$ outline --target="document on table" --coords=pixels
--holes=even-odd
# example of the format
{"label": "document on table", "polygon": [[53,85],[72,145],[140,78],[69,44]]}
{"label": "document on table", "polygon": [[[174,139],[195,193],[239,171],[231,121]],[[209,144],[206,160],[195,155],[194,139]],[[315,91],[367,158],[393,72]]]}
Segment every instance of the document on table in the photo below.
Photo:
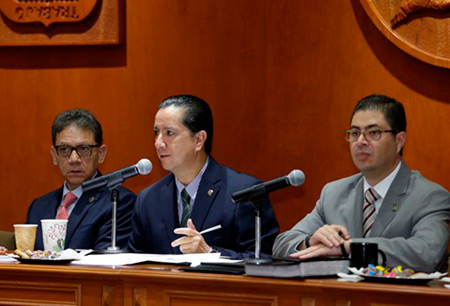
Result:
{"label": "document on table", "polygon": [[9,256],[5,255],[1,255],[0,258],[0,263],[6,263],[17,262],[17,260]]}
{"label": "document on table", "polygon": [[105,266],[128,265],[149,262],[172,264],[183,264],[187,263],[192,266],[196,266],[202,263],[233,263],[240,262],[240,260],[233,260],[225,258],[220,258],[220,253],[210,253],[188,254],[178,254],[174,255],[158,254],[127,253],[122,253],[120,254],[114,254],[92,255],[85,256],[79,260],[74,261],[70,264],[79,265],[96,265]]}

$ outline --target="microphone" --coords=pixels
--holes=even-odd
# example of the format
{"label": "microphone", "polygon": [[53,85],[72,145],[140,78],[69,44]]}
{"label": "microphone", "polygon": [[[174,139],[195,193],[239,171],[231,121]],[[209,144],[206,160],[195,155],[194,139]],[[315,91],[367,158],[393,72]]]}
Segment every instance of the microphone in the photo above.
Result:
{"label": "microphone", "polygon": [[303,172],[299,170],[292,170],[288,175],[266,182],[260,183],[251,187],[232,193],[232,199],[234,203],[236,203],[259,199],[265,196],[270,192],[290,186],[298,186],[302,185],[305,179],[305,176]]}
{"label": "microphone", "polygon": [[152,164],[150,160],[146,159],[142,159],[137,163],[129,167],[122,169],[106,175],[98,177],[88,181],[82,183],[82,187],[84,192],[95,188],[101,187],[108,184],[118,179],[121,183],[125,179],[132,177],[139,174],[146,175],[150,173],[152,169]]}

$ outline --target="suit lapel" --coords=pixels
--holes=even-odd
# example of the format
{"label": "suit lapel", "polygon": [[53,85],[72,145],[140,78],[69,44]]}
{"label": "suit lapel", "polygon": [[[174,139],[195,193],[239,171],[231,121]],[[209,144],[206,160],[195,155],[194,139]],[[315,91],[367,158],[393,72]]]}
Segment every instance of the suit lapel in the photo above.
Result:
{"label": "suit lapel", "polygon": [[205,221],[214,202],[220,190],[218,183],[221,180],[220,175],[220,169],[217,163],[211,158],[210,159],[209,164],[202,177],[196,197],[191,217],[197,230],[199,231],[203,230],[204,225]]}
{"label": "suit lapel", "polygon": [[49,219],[53,219],[56,217],[58,209],[62,202],[63,188],[62,186],[55,194],[54,193],[50,206],[51,204],[49,211],[45,213],[47,214],[51,214],[42,219],[48,218]]}
{"label": "suit lapel", "polygon": [[354,226],[354,228],[349,230],[354,233],[355,238],[356,237],[362,237],[363,235],[363,228],[362,230],[363,224],[363,198],[363,191],[364,181],[362,175],[357,182],[357,184],[355,189],[355,194],[354,217],[354,221],[353,223],[351,219],[349,223],[347,223],[351,226]]}
{"label": "suit lapel", "polygon": [[94,190],[83,193],[81,197],[77,202],[73,210],[70,215],[68,224],[67,228],[66,239],[66,245],[69,245],[71,239],[74,233],[85,216],[94,203],[96,203],[101,196],[101,194],[105,190],[102,189],[98,190]]}
{"label": "suit lapel", "polygon": [[[163,197],[161,203],[162,203],[161,212],[162,221],[164,222],[168,239],[171,242],[179,237],[172,231],[179,226],[178,222],[174,221],[178,219],[177,210],[177,203],[175,194],[176,190],[175,181],[173,174],[172,173],[169,181],[163,188],[160,193]],[[172,248],[172,252],[176,254],[180,252],[178,247],[176,248]]]}
{"label": "suit lapel", "polygon": [[379,211],[375,220],[374,225],[369,237],[376,237],[380,236],[384,230],[394,217],[401,206],[403,197],[406,193],[409,181],[411,171],[402,161],[402,164],[397,175],[393,181],[383,201]]}

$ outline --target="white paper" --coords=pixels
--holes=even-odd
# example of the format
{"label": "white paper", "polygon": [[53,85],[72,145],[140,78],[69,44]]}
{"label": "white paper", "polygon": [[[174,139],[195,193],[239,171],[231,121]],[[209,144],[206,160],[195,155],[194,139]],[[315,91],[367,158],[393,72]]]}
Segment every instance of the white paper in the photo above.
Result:
{"label": "white paper", "polygon": [[345,282],[355,282],[362,281],[364,278],[355,274],[337,273],[339,274],[337,274],[339,278],[338,281]]}
{"label": "white paper", "polygon": [[85,256],[79,260],[71,262],[72,264],[79,265],[91,265],[108,266],[127,265],[148,262],[155,262],[171,264],[176,264],[189,263],[195,265],[202,263],[214,263],[223,262],[232,263],[239,262],[239,260],[232,260],[224,258],[220,258],[220,253],[210,253],[188,254],[167,255],[155,254],[129,253],[122,253],[118,254],[113,254],[91,255]]}
{"label": "white paper", "polygon": [[8,263],[17,262],[17,260],[12,257],[5,255],[1,255],[0,258],[0,263]]}

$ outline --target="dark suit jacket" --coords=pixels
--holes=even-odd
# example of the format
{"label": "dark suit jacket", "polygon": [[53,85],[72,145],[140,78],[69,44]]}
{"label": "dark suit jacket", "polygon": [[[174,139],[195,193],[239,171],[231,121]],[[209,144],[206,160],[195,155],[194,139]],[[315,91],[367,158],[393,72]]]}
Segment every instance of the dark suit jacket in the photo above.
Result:
{"label": "dark suit jacket", "polygon": [[375,242],[386,255],[388,267],[394,267],[400,265],[419,271],[432,272],[441,268],[446,260],[446,250],[450,235],[448,225],[450,218],[450,193],[442,187],[426,179],[416,171],[412,171],[402,162],[401,167],[390,187],[384,199],[376,217],[373,228],[368,237],[363,238],[362,226],[363,204],[363,179],[361,173],[353,176],[329,183],[323,189],[320,197],[313,211],[300,221],[290,230],[278,236],[274,246],[274,255],[278,257],[287,257],[304,240],[307,235],[312,235],[317,229],[326,224],[339,224],[344,226],[349,230],[352,241],[357,242]]}
{"label": "dark suit jacket", "polygon": [[[211,158],[201,180],[191,215],[192,220],[198,231],[220,224],[223,228],[202,235],[208,244],[225,256],[229,256],[233,258],[254,257],[255,233],[255,215],[253,206],[250,202],[237,204],[233,203],[231,197],[232,193],[251,186],[260,181],[250,176],[236,172],[219,164]],[[172,232],[179,227],[175,178],[172,173],[151,186],[145,189],[138,195],[133,218],[133,232],[130,239],[129,250],[133,252],[140,252],[160,254],[180,254],[179,248],[171,248],[171,242],[180,237]],[[262,227],[261,253],[271,254],[271,248],[275,238],[279,231],[278,224],[269,200],[265,199],[262,204],[263,216],[261,223]]]}
{"label": "dark suit jacket", "polygon": [[[111,233],[112,213],[111,194],[109,190],[104,188],[98,188],[83,193],[70,215],[68,223],[65,248],[80,249],[105,249],[111,245]],[[54,219],[62,199],[63,187],[33,201],[28,210],[27,217],[27,224],[38,224],[36,237],[35,250],[44,250],[40,219]],[[116,245],[122,248],[127,246],[128,241],[131,230],[131,220],[136,196],[130,191],[121,187],[119,194],[119,204],[117,208],[117,228]]]}

